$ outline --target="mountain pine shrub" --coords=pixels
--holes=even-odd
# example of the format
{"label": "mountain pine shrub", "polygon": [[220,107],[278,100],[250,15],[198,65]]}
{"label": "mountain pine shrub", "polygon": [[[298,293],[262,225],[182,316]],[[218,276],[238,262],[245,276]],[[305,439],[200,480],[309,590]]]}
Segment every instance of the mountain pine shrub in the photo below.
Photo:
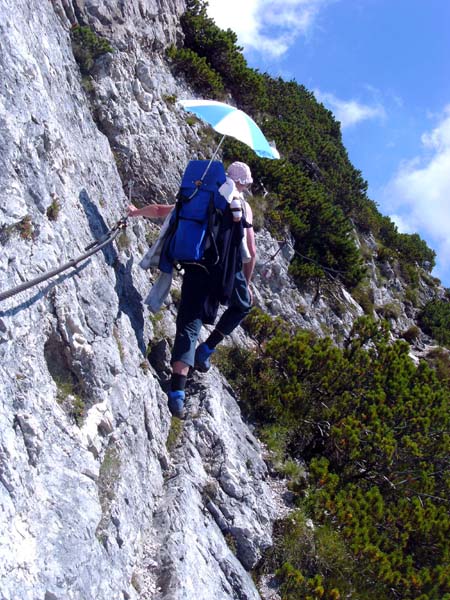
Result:
{"label": "mountain pine shrub", "polygon": [[211,97],[219,100],[224,98],[225,92],[221,78],[208,63],[205,58],[200,56],[189,48],[177,48],[173,46],[168,49],[167,54],[172,61],[172,66],[173,70],[176,74],[183,73],[193,87]]}
{"label": "mountain pine shrub", "polygon": [[434,300],[425,305],[420,317],[420,323],[425,332],[432,336],[439,344],[450,347],[450,301]]}
{"label": "mountain pine shrub", "polygon": [[113,49],[108,40],[99,36],[89,27],[86,26],[74,25],[70,32],[73,53],[83,75],[88,75],[91,73],[95,63],[95,59],[104,54],[113,52]]}
{"label": "mountain pine shrub", "polygon": [[274,439],[274,432],[281,432],[278,454],[284,453],[284,459],[305,460],[309,474],[309,485],[306,495],[299,490],[299,502],[306,516],[312,518],[317,527],[331,529],[350,558],[351,572],[340,584],[333,575],[333,567],[307,561],[283,554],[277,566],[286,598],[330,598],[332,591],[348,598],[369,599],[419,598],[425,600],[450,598],[450,575],[448,568],[450,529],[449,507],[450,487],[450,425],[448,379],[440,379],[440,373],[423,361],[417,367],[409,355],[409,345],[402,340],[391,342],[387,322],[377,323],[367,316],[359,320],[342,348],[338,348],[328,339],[319,339],[305,331],[289,332],[286,325],[254,310],[246,325],[257,341],[258,350],[237,355],[235,385],[241,395],[243,411],[259,426],[263,436]]}

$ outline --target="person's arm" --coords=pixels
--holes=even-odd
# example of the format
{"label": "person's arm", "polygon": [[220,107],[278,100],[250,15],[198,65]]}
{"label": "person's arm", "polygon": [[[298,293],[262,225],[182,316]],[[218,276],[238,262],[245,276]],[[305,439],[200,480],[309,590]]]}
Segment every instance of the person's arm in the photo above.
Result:
{"label": "person's arm", "polygon": [[[250,284],[254,270],[256,262],[256,248],[254,232],[253,227],[245,228],[245,232],[247,244],[249,251],[251,257],[249,262],[243,264],[243,272],[248,284]],[[249,204],[245,200],[245,207],[246,219],[249,224],[252,224],[253,220],[252,210]]]}
{"label": "person's arm", "polygon": [[164,218],[171,212],[175,205],[164,205],[156,204],[148,205],[140,209],[136,208],[132,203],[128,207],[128,216],[131,217],[140,217],[138,216],[153,218]]}

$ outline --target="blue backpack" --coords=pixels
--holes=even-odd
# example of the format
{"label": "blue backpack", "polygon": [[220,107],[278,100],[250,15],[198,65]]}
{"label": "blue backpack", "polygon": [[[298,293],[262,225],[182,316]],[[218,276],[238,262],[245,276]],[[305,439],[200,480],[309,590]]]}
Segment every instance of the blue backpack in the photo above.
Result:
{"label": "blue backpack", "polygon": [[171,272],[174,265],[179,264],[195,263],[210,266],[217,264],[220,259],[217,238],[224,215],[230,212],[228,203],[218,190],[226,179],[223,163],[219,161],[195,160],[189,162],[183,176],[175,208],[172,215],[167,236],[163,248],[159,265],[160,271]]}

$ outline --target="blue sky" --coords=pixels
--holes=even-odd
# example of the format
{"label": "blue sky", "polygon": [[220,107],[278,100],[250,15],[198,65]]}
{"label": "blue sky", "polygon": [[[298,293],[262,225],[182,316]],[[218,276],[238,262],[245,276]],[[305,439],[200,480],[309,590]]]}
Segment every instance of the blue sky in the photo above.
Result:
{"label": "blue sky", "polygon": [[437,253],[437,266],[434,272],[446,286],[450,286],[450,75],[447,65],[450,55],[450,0],[226,0],[209,0],[209,13],[220,27],[235,30],[249,65],[285,79],[294,79],[314,92],[317,98],[332,111],[341,123],[344,142],[352,162],[369,183],[369,196],[378,203],[381,213],[391,216],[402,232],[418,232]]}

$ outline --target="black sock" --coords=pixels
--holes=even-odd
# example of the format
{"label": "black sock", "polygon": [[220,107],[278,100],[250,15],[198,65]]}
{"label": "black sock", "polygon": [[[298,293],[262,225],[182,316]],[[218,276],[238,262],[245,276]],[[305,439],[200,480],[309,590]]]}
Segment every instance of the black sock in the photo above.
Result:
{"label": "black sock", "polygon": [[184,390],[186,384],[187,376],[175,373],[173,373],[171,379],[171,391]]}
{"label": "black sock", "polygon": [[206,341],[207,346],[212,350],[213,349],[224,339],[224,335],[219,331],[215,329],[210,335]]}

